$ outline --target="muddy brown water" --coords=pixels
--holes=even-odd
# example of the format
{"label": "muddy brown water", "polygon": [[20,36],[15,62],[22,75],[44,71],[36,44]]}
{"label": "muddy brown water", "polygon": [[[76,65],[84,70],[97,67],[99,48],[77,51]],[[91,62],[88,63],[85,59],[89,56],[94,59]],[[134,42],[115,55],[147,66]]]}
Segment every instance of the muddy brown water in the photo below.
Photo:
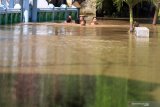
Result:
{"label": "muddy brown water", "polygon": [[159,107],[160,97],[160,57],[160,25],[154,26],[147,24],[140,25],[150,28],[150,38],[138,38],[133,34],[128,34],[128,22],[124,21],[99,21],[100,25],[94,26],[90,26],[88,25],[84,27],[71,25],[53,24],[46,23],[36,24],[21,24],[10,26],[0,26],[0,107],[75,107],[88,107],[92,106],[99,107],[142,107],[147,105],[150,107]]}

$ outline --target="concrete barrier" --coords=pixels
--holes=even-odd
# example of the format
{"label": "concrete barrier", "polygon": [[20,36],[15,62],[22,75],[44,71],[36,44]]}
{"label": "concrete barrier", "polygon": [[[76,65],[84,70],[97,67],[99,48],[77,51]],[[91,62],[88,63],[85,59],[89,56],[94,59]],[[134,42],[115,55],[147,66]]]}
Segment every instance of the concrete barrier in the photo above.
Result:
{"label": "concrete barrier", "polygon": [[135,27],[135,35],[138,37],[149,37],[149,29],[146,27]]}

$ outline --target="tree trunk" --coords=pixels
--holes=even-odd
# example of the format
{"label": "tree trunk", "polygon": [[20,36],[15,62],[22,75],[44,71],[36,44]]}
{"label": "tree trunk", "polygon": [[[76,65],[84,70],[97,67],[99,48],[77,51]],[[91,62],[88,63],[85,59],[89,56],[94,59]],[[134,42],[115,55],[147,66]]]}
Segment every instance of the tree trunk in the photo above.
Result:
{"label": "tree trunk", "polygon": [[157,20],[159,11],[159,3],[157,7],[156,7],[154,16],[152,24],[155,25],[157,24]]}
{"label": "tree trunk", "polygon": [[133,32],[133,11],[132,6],[129,6],[130,19],[130,32]]}

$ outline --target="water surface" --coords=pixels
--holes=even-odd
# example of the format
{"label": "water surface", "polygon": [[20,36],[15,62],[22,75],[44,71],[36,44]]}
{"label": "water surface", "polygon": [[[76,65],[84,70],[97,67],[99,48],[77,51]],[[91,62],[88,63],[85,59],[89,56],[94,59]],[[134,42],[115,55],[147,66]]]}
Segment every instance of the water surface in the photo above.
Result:
{"label": "water surface", "polygon": [[77,26],[55,25],[47,24],[27,24],[29,25],[22,24],[11,26],[0,26],[0,101],[0,106],[5,107],[80,107],[142,107],[147,105],[150,107],[159,107],[160,97],[160,81],[159,77],[160,65],[159,67],[160,59],[159,57],[160,53],[160,39],[159,32],[160,26],[142,25],[150,28],[150,38],[137,38],[132,34],[128,34],[128,23],[124,21],[119,22],[120,24],[116,21],[102,21],[103,26],[92,27],[90,26],[83,27]]}

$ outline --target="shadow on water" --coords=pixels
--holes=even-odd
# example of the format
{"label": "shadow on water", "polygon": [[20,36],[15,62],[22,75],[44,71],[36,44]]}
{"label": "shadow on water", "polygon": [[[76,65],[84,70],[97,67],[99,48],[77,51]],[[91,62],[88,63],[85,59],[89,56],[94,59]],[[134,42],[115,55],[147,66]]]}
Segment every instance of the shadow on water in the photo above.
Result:
{"label": "shadow on water", "polygon": [[[86,76],[80,75],[82,76],[66,75],[50,75],[44,74],[46,75],[32,74],[0,74],[0,105],[3,107],[59,107],[131,107],[129,102],[138,101],[136,102],[144,101],[150,104],[151,104],[150,101],[156,102],[151,94],[151,92],[155,90],[160,87],[160,85],[158,84],[142,82],[138,81],[130,80],[120,78],[101,76]],[[158,105],[156,106],[151,105],[148,107],[158,107]],[[133,106],[136,107],[142,107],[140,106]]]}

